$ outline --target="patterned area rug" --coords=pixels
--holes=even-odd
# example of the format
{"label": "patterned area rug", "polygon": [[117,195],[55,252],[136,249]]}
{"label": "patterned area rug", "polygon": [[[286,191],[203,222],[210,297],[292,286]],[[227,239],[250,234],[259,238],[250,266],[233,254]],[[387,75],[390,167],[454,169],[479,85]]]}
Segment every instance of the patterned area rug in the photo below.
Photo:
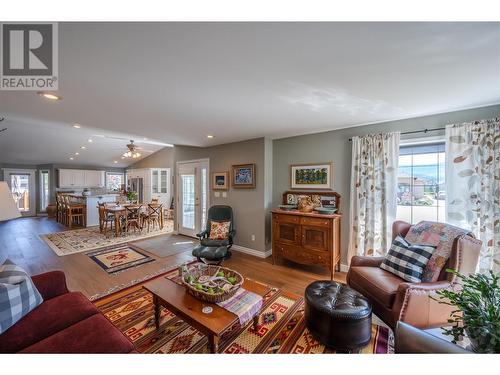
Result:
{"label": "patterned area rug", "polygon": [[86,254],[103,269],[110,274],[118,272],[150,262],[155,261],[155,259],[141,252],[140,249],[133,245],[129,244],[124,244],[98,250]]}
{"label": "patterned area rug", "polygon": [[[206,336],[166,309],[161,310],[160,330],[155,330],[152,295],[138,285],[93,302],[120,331],[132,340],[137,350],[142,353],[164,353],[169,354],[192,353],[208,353]],[[258,327],[256,331],[251,321],[242,327],[237,323],[222,336],[218,350],[223,353],[298,353],[302,354],[315,353],[335,353],[314,339],[305,326],[304,315],[304,302],[302,297],[272,287],[265,297]],[[393,335],[391,330],[386,327],[373,324],[372,329],[372,339],[368,346],[361,350],[361,353],[371,353],[380,354],[393,353]],[[178,270],[173,270],[159,277],[176,278]]]}
{"label": "patterned area rug", "polygon": [[163,230],[151,230],[148,234],[146,231],[140,232],[131,231],[128,235],[124,236],[115,237],[112,233],[107,237],[99,231],[99,227],[92,227],[80,229],[63,231],[49,234],[39,235],[58,256],[63,256],[88,251],[139,240],[163,234],[169,233],[173,231],[173,220],[166,220]]}

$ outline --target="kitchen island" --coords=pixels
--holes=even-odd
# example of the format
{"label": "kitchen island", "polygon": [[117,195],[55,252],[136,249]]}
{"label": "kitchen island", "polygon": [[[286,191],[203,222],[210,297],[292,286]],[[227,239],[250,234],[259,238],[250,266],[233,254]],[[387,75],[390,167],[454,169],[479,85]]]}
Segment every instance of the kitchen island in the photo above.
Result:
{"label": "kitchen island", "polygon": [[121,194],[105,194],[85,196],[80,194],[71,194],[71,196],[78,199],[86,204],[86,219],[87,227],[90,227],[99,225],[99,218],[98,203],[112,203],[116,202],[118,197]]}

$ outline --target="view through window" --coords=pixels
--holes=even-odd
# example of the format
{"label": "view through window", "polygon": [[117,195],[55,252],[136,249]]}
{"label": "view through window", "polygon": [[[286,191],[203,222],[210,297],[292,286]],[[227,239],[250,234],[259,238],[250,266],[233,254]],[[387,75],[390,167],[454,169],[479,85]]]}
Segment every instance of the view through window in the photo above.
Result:
{"label": "view through window", "polygon": [[124,185],[124,175],[121,173],[112,173],[108,172],[107,174],[106,172],[106,187],[108,191],[120,191],[122,186],[123,183]]}
{"label": "view through window", "polygon": [[397,201],[397,212],[396,219],[406,221],[414,224],[423,220],[445,222],[445,201],[446,197],[445,186],[445,144],[441,143],[400,146],[399,159]]}

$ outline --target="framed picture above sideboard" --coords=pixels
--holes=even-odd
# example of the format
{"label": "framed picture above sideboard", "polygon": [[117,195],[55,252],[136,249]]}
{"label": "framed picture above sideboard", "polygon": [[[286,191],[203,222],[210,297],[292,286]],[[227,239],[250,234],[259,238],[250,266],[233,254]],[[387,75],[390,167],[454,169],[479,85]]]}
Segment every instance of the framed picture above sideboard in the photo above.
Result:
{"label": "framed picture above sideboard", "polygon": [[333,186],[333,163],[327,162],[328,163],[306,164],[298,164],[290,166],[291,189],[316,190],[331,190]]}

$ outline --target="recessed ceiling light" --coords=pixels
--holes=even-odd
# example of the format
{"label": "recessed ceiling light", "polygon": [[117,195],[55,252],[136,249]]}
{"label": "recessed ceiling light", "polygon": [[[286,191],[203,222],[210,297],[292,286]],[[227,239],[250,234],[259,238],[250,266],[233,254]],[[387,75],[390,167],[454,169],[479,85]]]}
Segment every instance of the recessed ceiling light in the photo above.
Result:
{"label": "recessed ceiling light", "polygon": [[88,139],[88,142],[91,143],[94,141],[92,139]]}
{"label": "recessed ceiling light", "polygon": [[119,162],[115,160],[114,163],[117,164]]}
{"label": "recessed ceiling light", "polygon": [[79,129],[81,128],[81,125],[77,123],[76,122],[73,126],[74,128]]}
{"label": "recessed ceiling light", "polygon": [[86,149],[86,146],[82,146],[79,148],[83,149]]}
{"label": "recessed ceiling light", "polygon": [[74,160],[74,158],[72,157],[69,158],[70,160]]}
{"label": "recessed ceiling light", "polygon": [[79,155],[79,152],[75,152],[75,155]]}
{"label": "recessed ceiling light", "polygon": [[207,138],[212,139],[215,137],[212,135],[207,135]]}
{"label": "recessed ceiling light", "polygon": [[44,92],[37,92],[37,94],[47,99],[56,101],[57,100],[61,100],[61,97],[56,95],[52,93]]}

